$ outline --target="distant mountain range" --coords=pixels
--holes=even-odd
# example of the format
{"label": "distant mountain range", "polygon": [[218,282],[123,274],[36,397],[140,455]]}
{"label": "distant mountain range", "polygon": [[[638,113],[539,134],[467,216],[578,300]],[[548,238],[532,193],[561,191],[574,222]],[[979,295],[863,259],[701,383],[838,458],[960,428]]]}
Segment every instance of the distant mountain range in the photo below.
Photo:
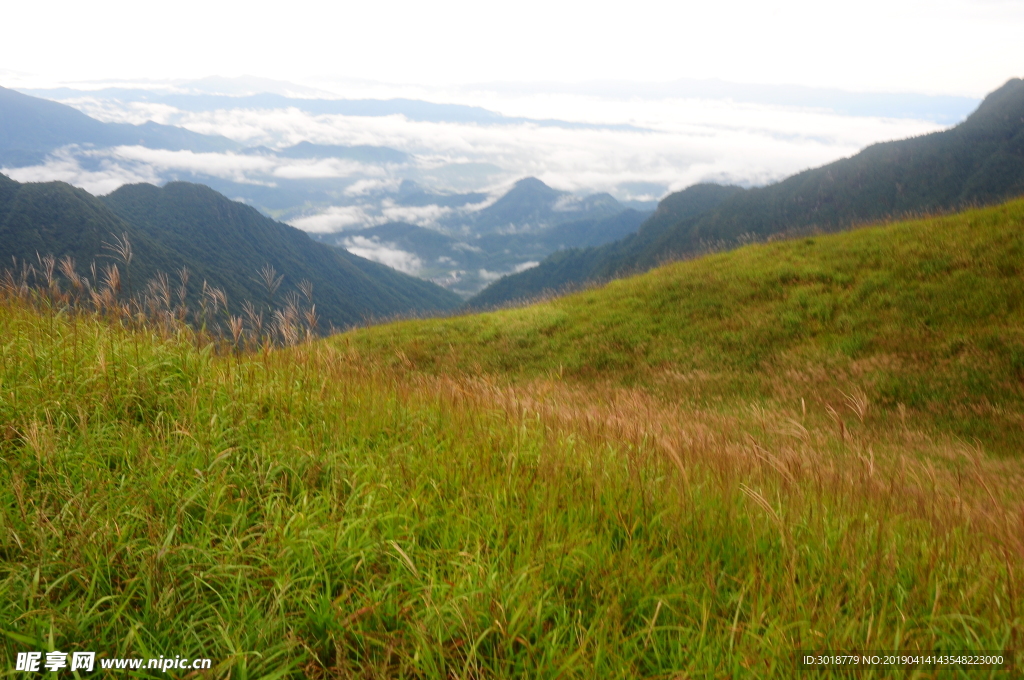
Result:
{"label": "distant mountain range", "polygon": [[[519,180],[505,195],[482,209],[438,218],[436,227],[430,229],[400,222],[389,223],[364,229],[312,235],[317,240],[367,254],[389,252],[393,257],[403,253],[415,258],[417,274],[468,297],[505,273],[527,269],[551,253],[564,248],[596,246],[616,240],[636,231],[649,213],[625,208],[609,194],[579,196],[551,188],[534,177]],[[410,181],[404,185],[396,200],[400,205],[435,204],[447,200],[449,205],[458,206],[486,199],[483,193],[443,197],[424,193]]]}
{"label": "distant mountain range", "polygon": [[543,127],[558,127],[572,129],[607,129],[641,131],[645,128],[627,124],[597,124],[548,119],[508,116],[480,107],[457,104],[447,104],[403,98],[381,99],[332,99],[288,96],[267,92],[243,95],[195,93],[163,93],[134,88],[108,88],[97,90],[78,90],[69,88],[31,89],[32,95],[55,99],[90,97],[112,98],[127,101],[165,104],[183,111],[202,112],[239,108],[252,109],[281,109],[294,108],[316,115],[338,115],[375,117],[401,115],[409,120],[421,122],[449,122],[508,125],[526,123]]}
{"label": "distant mountain range", "polygon": [[[100,199],[62,182],[20,183],[0,174],[0,261],[6,266],[14,258],[38,265],[37,255],[71,256],[76,260],[80,274],[88,275],[91,262],[106,264],[113,261],[108,245],[126,233],[135,253],[128,275],[133,279],[136,293],[160,271],[172,277],[183,266],[191,271],[191,299],[196,300],[204,281],[225,291],[232,313],[239,313],[243,300],[268,308],[306,279],[313,284],[313,299],[322,318],[322,327],[344,327],[395,315],[428,313],[453,309],[462,302],[458,296],[438,286],[352,254],[314,242],[304,232],[268,218],[251,207],[230,200],[207,187],[178,181],[160,188],[145,184],[125,186]],[[257,279],[257,272],[268,263],[284,278],[275,302]]]}
{"label": "distant mountain range", "polygon": [[1024,81],[1015,78],[986,97],[976,111],[955,128],[909,139],[872,145],[855,156],[795,175],[771,186],[750,189],[693,187],[666,197],[636,234],[598,248],[558,252],[531,270],[509,276],[491,285],[469,302],[475,307],[498,305],[573,286],[648,269],[668,260],[712,249],[728,248],[749,239],[764,239],[775,235],[805,231],[836,231],[860,224],[913,214],[953,210],[970,205],[991,204],[1024,193]]}
{"label": "distant mountain range", "polygon": [[[561,248],[602,245],[635,231],[647,212],[629,209],[607,193],[582,196],[556,190],[533,178],[522,179],[497,200],[482,192],[438,192],[407,178],[398,185],[348,191],[355,180],[332,177],[291,177],[286,173],[271,172],[256,182],[174,171],[169,177],[195,181],[256,207],[269,216],[287,220],[317,233],[347,225],[322,224],[323,211],[334,206],[360,206],[368,200],[382,206],[390,222],[364,230],[314,234],[315,238],[445,285],[467,298],[501,275],[522,270]],[[408,167],[413,159],[408,153],[384,146],[315,144],[307,141],[276,149],[260,146],[245,146],[224,137],[205,135],[180,128],[152,123],[133,125],[100,122],[69,106],[0,87],[0,166],[15,168],[40,164],[55,154],[72,154],[80,164],[103,167],[106,152],[140,154],[110,148],[123,147],[224,154],[225,162],[241,163],[249,159],[275,164],[296,162],[301,170],[322,163],[371,168]],[[372,102],[301,100],[318,110],[413,114],[410,105],[426,117],[455,115],[482,120],[498,116],[482,109],[400,101]],[[283,106],[292,100],[276,95],[226,96],[222,95],[175,95],[198,106]],[[146,98],[143,90],[118,94]],[[421,215],[429,216],[431,229],[423,227]],[[381,216],[363,216],[368,222],[382,222]]]}
{"label": "distant mountain range", "polygon": [[180,150],[185,149],[200,152],[218,152],[239,150],[241,145],[224,137],[199,134],[179,127],[168,126],[150,122],[140,125],[100,122],[71,107],[59,103],[22,94],[13,90],[0,87],[0,166],[18,167],[40,163],[50,153],[61,147],[71,144],[105,147],[121,145],[138,145],[155,149]]}

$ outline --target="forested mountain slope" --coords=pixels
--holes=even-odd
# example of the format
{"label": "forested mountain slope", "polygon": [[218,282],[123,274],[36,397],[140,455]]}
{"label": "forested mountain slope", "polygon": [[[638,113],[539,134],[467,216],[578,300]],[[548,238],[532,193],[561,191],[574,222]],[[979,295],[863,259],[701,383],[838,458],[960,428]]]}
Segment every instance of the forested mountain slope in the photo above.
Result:
{"label": "forested mountain slope", "polygon": [[174,182],[162,188],[144,184],[126,186],[101,199],[61,182],[20,184],[0,174],[0,259],[6,267],[13,257],[35,263],[38,255],[71,256],[77,261],[79,272],[84,274],[94,260],[101,266],[115,261],[113,252],[104,246],[127,233],[135,254],[128,272],[138,289],[159,271],[172,275],[183,266],[190,270],[193,298],[201,289],[203,280],[225,291],[234,314],[245,299],[267,307],[274,302],[257,278],[257,272],[268,263],[284,278],[276,302],[305,279],[313,283],[314,299],[324,324],[342,327],[377,318],[450,309],[461,303],[458,297],[435,285],[312,241],[304,232],[269,219],[251,207],[232,201],[205,186]]}

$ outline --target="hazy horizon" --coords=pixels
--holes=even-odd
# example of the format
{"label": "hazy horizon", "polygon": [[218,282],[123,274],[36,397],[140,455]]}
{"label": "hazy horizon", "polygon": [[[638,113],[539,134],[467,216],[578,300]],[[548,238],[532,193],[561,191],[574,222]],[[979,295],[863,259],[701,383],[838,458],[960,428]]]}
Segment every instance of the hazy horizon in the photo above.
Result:
{"label": "hazy horizon", "polygon": [[[232,153],[199,153],[127,147],[104,150],[76,150],[52,155],[44,165],[7,170],[19,181],[60,179],[103,195],[123,184],[141,181],[160,183],[172,179],[206,175],[237,183],[273,186],[288,180],[339,180],[352,198],[395,189],[402,180],[411,179],[439,192],[480,191],[498,194],[521,177],[534,176],[556,188],[583,194],[606,191],[622,201],[654,202],[670,192],[705,181],[756,187],[857,152],[869,144],[932,132],[963,119],[980,101],[967,97],[845,93],[836,89],[751,86],[714,81],[681,81],[660,84],[602,83],[571,87],[552,83],[450,88],[413,87],[369,82],[336,84],[333,90],[267,79],[211,77],[197,81],[138,82],[64,84],[63,88],[20,88],[24,93],[59,100],[103,121],[139,124],[150,120],[208,134],[222,135],[246,146],[285,147],[300,143],[385,146],[410,155],[408,164],[372,165],[347,161],[286,160]],[[304,102],[398,98],[476,108],[456,109],[418,119],[415,115],[331,115],[304,108]],[[315,232],[381,222],[385,214],[364,215],[348,205],[345,210],[285,216],[295,225]],[[254,107],[241,97],[265,91],[291,97],[272,108]],[[433,213],[427,208],[422,215],[399,216],[421,225]],[[211,104],[202,95],[229,94]],[[495,114],[481,122],[479,110]]]}

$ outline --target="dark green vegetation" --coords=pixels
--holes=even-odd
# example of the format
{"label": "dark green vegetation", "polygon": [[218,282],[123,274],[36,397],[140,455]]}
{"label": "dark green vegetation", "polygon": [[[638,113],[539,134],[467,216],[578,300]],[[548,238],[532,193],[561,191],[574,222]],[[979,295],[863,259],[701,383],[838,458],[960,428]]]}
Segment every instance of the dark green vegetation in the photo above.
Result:
{"label": "dark green vegetation", "polygon": [[[94,650],[107,657],[177,655],[215,659],[215,677],[591,678],[794,677],[793,650],[995,650],[1018,663],[1024,605],[1024,469],[1019,458],[1022,416],[1024,201],[961,215],[747,248],[669,267],[534,307],[456,319],[420,321],[362,330],[284,350],[244,354],[197,346],[189,330],[153,326],[132,331],[52,306],[48,294],[0,290],[0,666],[22,650]],[[852,677],[907,677],[902,668]],[[1018,677],[1006,668],[969,677]]]}
{"label": "dark green vegetation", "polygon": [[0,166],[17,167],[40,163],[52,151],[68,144],[99,146],[138,145],[156,149],[206,151],[226,151],[238,149],[242,146],[222,136],[203,135],[182,128],[157,124],[151,121],[141,125],[100,122],[71,107],[55,102],[29,96],[0,86]]}
{"label": "dark green vegetation", "polygon": [[470,302],[479,307],[534,296],[544,290],[557,290],[570,281],[577,285],[590,280],[601,280],[652,267],[671,258],[733,246],[748,238],[760,239],[795,231],[833,231],[882,219],[955,210],[968,206],[995,203],[1024,193],[1024,81],[1015,78],[989,95],[968,119],[952,129],[915,138],[872,145],[855,156],[796,175],[774,185],[741,192],[704,213],[672,221],[657,220],[657,213],[635,236],[593,251],[558,254],[554,260],[527,274],[519,274]]}
{"label": "dark green vegetation", "polygon": [[[451,309],[461,303],[458,297],[437,286],[343,251],[313,242],[304,232],[269,219],[252,208],[229,200],[205,186],[175,182],[160,188],[150,185],[128,185],[100,199],[61,182],[20,184],[0,174],[0,261],[9,266],[12,257],[38,265],[36,254],[73,257],[83,275],[95,260],[100,266],[114,262],[112,251],[103,246],[126,233],[136,253],[130,267],[123,271],[125,286],[133,285],[135,294],[161,271],[176,281],[176,272],[186,266],[191,272],[192,302],[201,294],[203,281],[226,292],[231,312],[238,315],[244,300],[263,306],[276,306],[305,279],[313,284],[314,299],[324,327],[362,324],[374,318]],[[257,272],[270,263],[284,279],[275,299],[257,278]]]}

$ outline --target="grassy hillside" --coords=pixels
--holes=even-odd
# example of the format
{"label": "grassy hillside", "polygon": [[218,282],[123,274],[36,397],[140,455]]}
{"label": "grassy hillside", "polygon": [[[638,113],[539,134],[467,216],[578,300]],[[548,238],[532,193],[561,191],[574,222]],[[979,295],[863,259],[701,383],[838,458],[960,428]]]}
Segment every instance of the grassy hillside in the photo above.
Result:
{"label": "grassy hillside", "polygon": [[617,384],[650,386],[671,396],[708,404],[715,400],[808,399],[843,403],[838,391],[857,385],[881,408],[872,417],[888,421],[898,405],[967,439],[978,437],[1003,451],[1024,446],[1024,431],[1020,430],[1024,365],[1024,200],[998,207],[838,234],[755,246],[664,267],[644,275],[525,308],[451,319],[416,321],[366,330],[340,340],[362,351],[437,373],[456,371],[530,377],[556,374],[582,380],[609,380]]}
{"label": "grassy hillside", "polygon": [[[1024,605],[1024,463],[1020,458],[1022,202],[958,216],[759,247],[681,264],[528,309],[367,329],[285,350],[239,353],[197,344],[187,329],[127,328],[47,306],[48,297],[0,292],[0,662],[6,670],[18,650],[94,650],[104,657],[209,656],[215,677],[585,678],[794,677],[796,650],[996,650],[1018,664]],[[960,422],[982,431],[976,440],[955,435]],[[907,677],[909,669],[890,670],[852,677]],[[1016,668],[984,670],[983,677],[1017,677]],[[920,677],[959,677],[958,672],[926,670]]]}
{"label": "grassy hillside", "polygon": [[[640,228],[636,236],[593,250],[560,257],[549,281],[537,280],[545,274],[545,263],[528,273],[512,276],[479,296],[491,304],[532,296],[545,288],[558,290],[569,272],[573,283],[606,279],[653,267],[671,258],[695,254],[710,247],[732,247],[750,238],[762,239],[796,230],[834,231],[877,220],[996,203],[1024,194],[1024,80],[1014,78],[987,96],[978,109],[962,123],[950,129],[910,139],[874,144],[852,157],[799,173],[773,185],[739,192],[702,212],[669,220],[659,219],[658,212]],[[673,195],[663,201],[679,200]]]}

